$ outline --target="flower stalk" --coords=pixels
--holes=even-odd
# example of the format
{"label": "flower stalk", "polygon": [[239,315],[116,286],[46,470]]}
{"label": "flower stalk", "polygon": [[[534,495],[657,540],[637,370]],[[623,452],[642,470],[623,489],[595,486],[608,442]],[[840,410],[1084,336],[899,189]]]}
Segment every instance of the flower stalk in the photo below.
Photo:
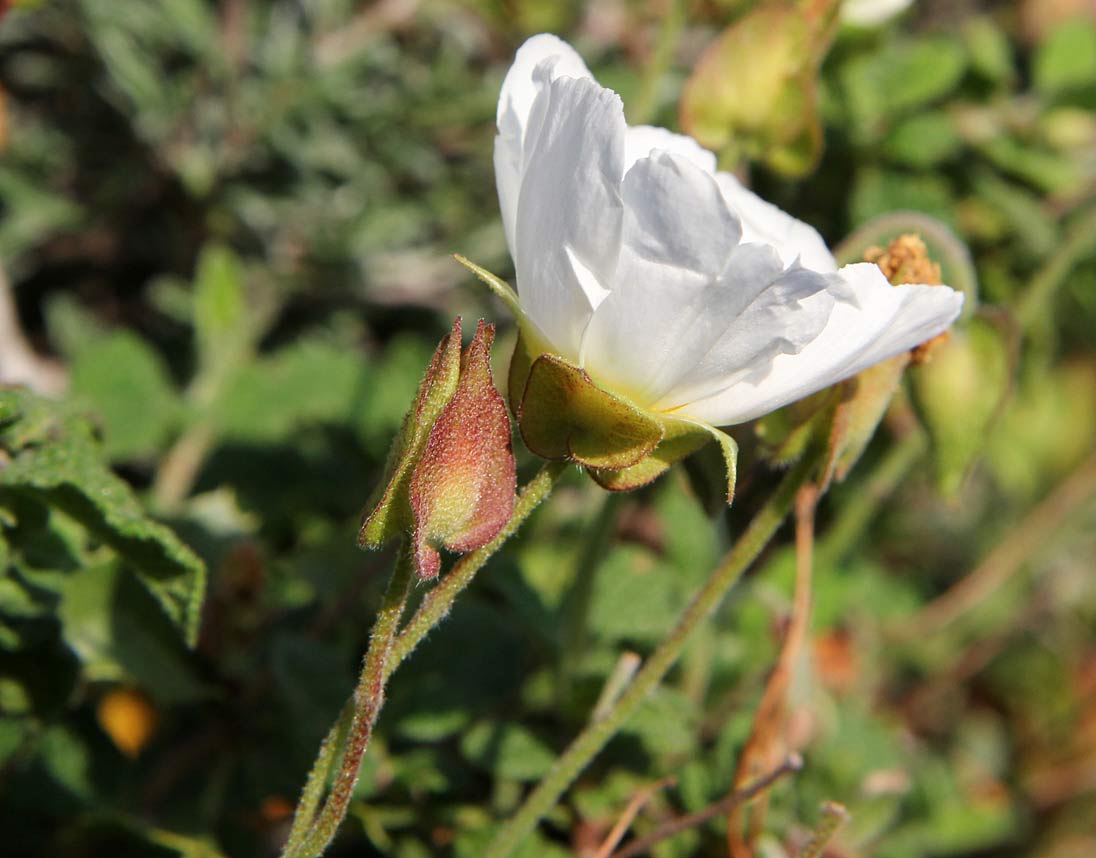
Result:
{"label": "flower stalk", "polygon": [[580,733],[524,802],[520,809],[502,828],[485,853],[485,858],[507,858],[555,804],[562,794],[655,689],[678,659],[691,637],[717,608],[729,591],[765,547],[792,509],[798,491],[810,478],[819,463],[815,456],[804,456],[786,475],[736,543],[683,612],[672,630],[649,658],[632,683],[602,719],[592,722]]}
{"label": "flower stalk", "polygon": [[[371,735],[384,698],[384,691],[388,678],[429,632],[447,616],[455,600],[491,557],[549,495],[567,467],[561,463],[547,463],[519,494],[510,519],[491,542],[461,558],[451,571],[428,593],[402,631],[397,630],[414,578],[415,565],[412,550],[405,544],[400,553],[373,630],[357,688],[324,739],[304,787],[282,858],[313,858],[325,852],[345,815]],[[318,811],[324,788],[344,740],[346,745],[335,781],[323,807]]]}
{"label": "flower stalk", "polygon": [[306,784],[305,793],[297,811],[283,858],[312,858],[323,853],[332,840],[345,815],[358,778],[361,762],[368,747],[378,715],[383,704],[385,683],[389,674],[388,663],[401,619],[415,578],[414,551],[405,544],[400,551],[373,628],[357,686],[352,694],[353,714],[342,759],[329,793],[320,810],[309,820],[318,804],[319,787],[333,762],[342,715],[325,740]]}

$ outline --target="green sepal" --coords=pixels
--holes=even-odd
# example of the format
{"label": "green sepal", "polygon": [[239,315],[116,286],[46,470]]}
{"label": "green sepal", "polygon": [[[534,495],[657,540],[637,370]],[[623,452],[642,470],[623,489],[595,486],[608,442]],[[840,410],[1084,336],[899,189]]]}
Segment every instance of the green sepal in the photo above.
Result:
{"label": "green sepal", "polygon": [[709,425],[663,415],[653,414],[663,426],[663,439],[649,455],[638,463],[626,468],[615,470],[588,468],[591,477],[604,488],[611,491],[628,491],[647,485],[663,474],[674,464],[700,449],[714,439],[719,443],[726,467],[727,479],[726,503],[730,504],[733,500],[736,481],[738,447],[736,443],[729,435]]}
{"label": "green sepal", "polygon": [[602,487],[611,491],[627,491],[642,487],[654,481],[674,464],[707,444],[711,439],[707,429],[685,421],[668,419],[663,421],[664,436],[662,440],[647,457],[634,465],[617,470],[588,468],[590,475]]}
{"label": "green sepal", "polygon": [[844,395],[836,405],[827,442],[827,456],[820,483],[826,487],[832,479],[842,482],[862,455],[900,386],[904,372],[910,361],[909,352],[904,352],[870,367],[843,384]]}
{"label": "green sepal", "polygon": [[390,451],[383,481],[367,505],[358,539],[360,547],[374,549],[387,541],[411,530],[415,524],[408,499],[408,489],[412,471],[429,436],[430,430],[456,391],[460,372],[461,356],[461,320],[458,316],[450,333],[443,338],[420,385],[415,404],[405,418],[401,430]]}
{"label": "green sepal", "polygon": [[517,319],[523,318],[523,314],[517,294],[508,284],[487,270],[472,262],[461,254],[453,254],[455,260],[470,271],[479,279],[488,286],[497,297],[504,302]]}
{"label": "green sepal", "polygon": [[597,386],[586,372],[554,355],[542,354],[532,363],[518,409],[518,421],[523,439],[530,450],[542,458],[572,461],[592,468],[620,470],[638,464],[652,452],[663,438],[663,428],[654,415]]}

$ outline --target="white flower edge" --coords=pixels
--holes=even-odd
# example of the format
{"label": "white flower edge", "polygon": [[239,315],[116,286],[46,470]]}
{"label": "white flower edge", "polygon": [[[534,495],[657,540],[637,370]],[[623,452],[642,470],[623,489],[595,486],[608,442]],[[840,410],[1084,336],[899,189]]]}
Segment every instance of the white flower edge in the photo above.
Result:
{"label": "white flower edge", "polygon": [[520,48],[501,88],[494,161],[504,226],[515,265],[523,323],[564,358],[584,368],[599,383],[644,407],[716,426],[747,421],[824,388],[943,332],[959,314],[963,296],[948,287],[890,284],[876,265],[855,264],[839,269],[818,232],[756,196],[729,174],[717,172],[715,157],[690,138],[650,126],[627,127],[618,95],[596,84],[577,52],[554,35],[533,36]]}
{"label": "white flower edge", "polygon": [[841,5],[840,14],[843,21],[860,27],[876,27],[904,11],[912,4],[912,0],[843,0]]}

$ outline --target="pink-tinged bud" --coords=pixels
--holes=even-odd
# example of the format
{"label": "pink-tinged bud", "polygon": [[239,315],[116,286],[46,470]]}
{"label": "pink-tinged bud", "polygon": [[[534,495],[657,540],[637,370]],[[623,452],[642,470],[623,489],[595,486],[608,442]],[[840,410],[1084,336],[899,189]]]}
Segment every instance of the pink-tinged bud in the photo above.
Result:
{"label": "pink-tinged bud", "polygon": [[463,553],[480,547],[495,537],[512,515],[516,482],[515,464],[511,447],[509,418],[502,398],[494,386],[489,363],[494,327],[480,322],[470,347],[461,356],[461,321],[458,317],[451,332],[440,343],[391,454],[384,483],[363,522],[359,538],[361,547],[376,548],[396,535],[412,540],[419,577],[436,578],[440,567],[439,547]]}
{"label": "pink-tinged bud", "polygon": [[412,531],[414,523],[408,497],[408,487],[413,470],[428,440],[431,429],[454,394],[458,385],[461,357],[461,320],[458,316],[451,332],[442,339],[420,385],[414,406],[405,418],[401,431],[390,451],[384,480],[367,506],[358,540],[361,547],[375,549],[392,538]]}
{"label": "pink-tinged bud", "polygon": [[462,553],[480,548],[497,536],[512,515],[516,484],[515,463],[511,447],[510,425],[505,403],[493,383],[490,362],[490,350],[495,328],[480,321],[475,337],[461,360],[460,375],[455,393],[432,428],[427,443],[410,479],[409,497],[415,523],[413,535],[417,570],[421,578],[435,578],[440,568],[439,547]]}

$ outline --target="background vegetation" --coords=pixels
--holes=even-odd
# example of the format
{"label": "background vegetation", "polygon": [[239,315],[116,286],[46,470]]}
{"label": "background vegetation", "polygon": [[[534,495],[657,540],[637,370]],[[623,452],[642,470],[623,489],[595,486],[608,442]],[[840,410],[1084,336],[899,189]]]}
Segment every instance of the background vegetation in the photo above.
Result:
{"label": "background vegetation", "polygon": [[[500,321],[499,360],[513,337],[503,311],[448,255],[457,250],[503,276],[510,274],[490,163],[495,99],[514,49],[527,34],[549,29],[575,42],[602,82],[622,92],[632,120],[676,126],[681,93],[703,49],[753,2],[477,0],[50,0],[19,5],[0,20],[0,380],[27,387],[0,389],[0,825],[6,855],[275,855],[317,745],[349,692],[392,556],[356,550],[358,516],[434,345],[457,314]],[[791,855],[830,798],[852,811],[830,855],[1088,858],[1096,846],[1096,184],[1096,14],[1085,2],[922,2],[882,29],[841,28],[818,60],[822,160],[755,164],[753,186],[837,242],[876,215],[907,208],[942,219],[967,243],[1009,369],[989,379],[978,351],[946,375],[954,387],[935,410],[900,399],[859,467],[820,509],[813,625],[791,691],[806,768],[773,788],[763,854]],[[586,719],[623,651],[649,652],[777,476],[757,459],[754,429],[741,426],[740,498],[728,513],[716,501],[719,463],[702,457],[642,493],[610,497],[576,476],[484,572],[444,624],[396,675],[336,854],[471,857]],[[786,548],[773,547],[660,690],[569,793],[527,855],[589,854],[640,788],[674,774],[634,823],[637,833],[726,796],[791,605],[792,564]],[[719,818],[657,846],[658,858],[725,854]],[[749,126],[732,139],[736,157],[763,159],[765,131]]]}

